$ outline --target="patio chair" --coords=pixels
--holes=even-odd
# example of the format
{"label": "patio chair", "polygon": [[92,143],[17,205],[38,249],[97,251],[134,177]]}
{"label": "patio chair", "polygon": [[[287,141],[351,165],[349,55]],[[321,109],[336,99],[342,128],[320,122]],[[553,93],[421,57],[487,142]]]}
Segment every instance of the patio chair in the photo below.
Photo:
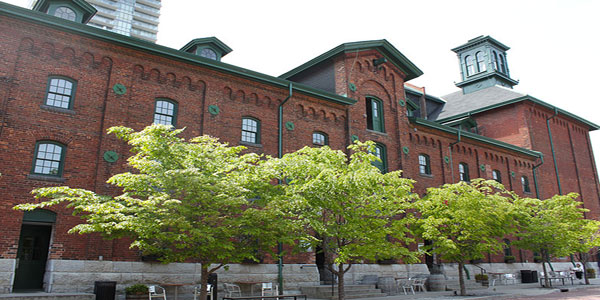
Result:
{"label": "patio chair", "polygon": [[261,290],[261,295],[264,296],[274,296],[278,295],[278,289],[277,285],[272,284],[274,283],[268,282],[270,283],[262,283]]}
{"label": "patio chair", "polygon": [[412,284],[413,290],[419,291],[419,290],[423,292],[427,292],[425,287],[426,279],[427,278],[414,278]]}
{"label": "patio chair", "polygon": [[413,280],[409,279],[400,279],[397,281],[398,287],[398,289],[402,289],[403,292],[406,296],[407,294],[407,290],[410,290],[414,296],[415,292],[412,284]]}
{"label": "patio chair", "polygon": [[231,297],[236,296],[240,297],[242,296],[241,292],[241,288],[238,285],[229,283],[223,283],[225,291],[227,295],[227,297]]}
{"label": "patio chair", "polygon": [[149,300],[153,300],[153,298],[163,298],[163,300],[167,300],[166,296],[166,292],[164,288],[160,286],[156,285],[152,285],[148,287],[149,299]]}
{"label": "patio chair", "polygon": [[[213,293],[213,285],[211,284],[207,284],[206,288],[207,290],[207,297],[208,295],[210,300],[214,300]],[[194,300],[198,300],[198,297],[200,297],[201,291],[201,285],[196,285],[194,288]]]}

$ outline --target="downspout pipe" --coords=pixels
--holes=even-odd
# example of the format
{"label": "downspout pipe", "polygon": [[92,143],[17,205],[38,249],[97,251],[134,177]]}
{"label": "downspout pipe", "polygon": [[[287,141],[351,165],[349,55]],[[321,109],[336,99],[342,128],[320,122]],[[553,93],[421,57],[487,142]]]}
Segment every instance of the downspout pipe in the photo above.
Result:
{"label": "downspout pipe", "polygon": [[550,125],[550,120],[557,116],[558,114],[558,108],[554,107],[554,114],[550,117],[546,119],[546,121],[548,133],[551,149],[552,154],[553,158],[554,166],[557,182],[559,193],[559,195],[563,195],[562,190],[558,169],[556,155]]}
{"label": "downspout pipe", "polygon": [[452,179],[452,183],[455,183],[455,180],[453,168],[452,147],[457,144],[461,142],[461,131],[463,131],[459,128],[458,130],[457,128],[458,133],[458,137],[457,141],[454,142],[449,144],[449,153],[450,157],[449,158],[450,162],[450,166]]}
{"label": "downspout pipe", "polygon": [[543,155],[541,155],[540,158],[540,163],[534,166],[533,166],[532,170],[533,174],[534,183],[536,191],[536,198],[540,199],[540,194],[538,185],[537,174],[536,172],[537,168],[541,166],[544,162]]}
{"label": "downspout pipe", "polygon": [[[283,115],[283,105],[292,97],[293,93],[293,84],[291,81],[289,84],[289,91],[288,95],[278,106],[278,158],[282,158],[283,154],[282,145]],[[278,283],[279,287],[278,291],[281,296],[283,293],[283,256],[282,258],[283,247],[281,242],[278,243]],[[281,184],[281,180],[279,180],[278,184]]]}

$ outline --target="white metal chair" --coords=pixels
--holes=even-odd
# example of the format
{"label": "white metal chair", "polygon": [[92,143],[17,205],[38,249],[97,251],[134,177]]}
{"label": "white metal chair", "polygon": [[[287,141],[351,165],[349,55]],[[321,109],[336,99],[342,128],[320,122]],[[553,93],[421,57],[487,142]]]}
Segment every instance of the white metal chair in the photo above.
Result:
{"label": "white metal chair", "polygon": [[238,285],[234,284],[227,283],[223,283],[225,291],[227,295],[227,297],[239,296],[240,297],[242,296],[241,289]]}
{"label": "white metal chair", "polygon": [[406,295],[408,295],[407,290],[410,290],[414,296],[415,292],[412,283],[413,281],[410,279],[399,279],[398,282],[398,289],[402,289],[403,293]]}
{"label": "white metal chair", "polygon": [[152,285],[148,287],[149,296],[149,300],[153,300],[153,298],[163,298],[163,300],[167,300],[166,296],[166,292],[164,288],[160,286],[156,285]]}
{"label": "white metal chair", "polygon": [[278,295],[278,286],[273,284],[274,283],[268,282],[270,283],[262,283],[261,291],[261,295],[264,296],[274,296]]}
{"label": "white metal chair", "polygon": [[425,286],[426,279],[424,278],[414,278],[412,284],[413,289],[417,291],[427,292]]}
{"label": "white metal chair", "polygon": [[[206,288],[207,290],[207,297],[208,295],[210,300],[214,300],[213,291],[213,285],[208,283]],[[199,300],[196,298],[200,297],[201,291],[201,285],[198,285],[194,287],[194,300]]]}

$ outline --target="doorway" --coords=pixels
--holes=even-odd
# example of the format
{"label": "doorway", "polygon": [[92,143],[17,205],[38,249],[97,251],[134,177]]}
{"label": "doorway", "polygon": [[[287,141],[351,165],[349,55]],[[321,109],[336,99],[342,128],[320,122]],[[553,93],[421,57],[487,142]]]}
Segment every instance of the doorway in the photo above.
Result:
{"label": "doorway", "polygon": [[41,225],[23,224],[21,230],[17,255],[17,259],[15,271],[15,276],[13,288],[14,292],[38,291],[43,290],[43,282],[46,266],[52,229],[52,225]]}

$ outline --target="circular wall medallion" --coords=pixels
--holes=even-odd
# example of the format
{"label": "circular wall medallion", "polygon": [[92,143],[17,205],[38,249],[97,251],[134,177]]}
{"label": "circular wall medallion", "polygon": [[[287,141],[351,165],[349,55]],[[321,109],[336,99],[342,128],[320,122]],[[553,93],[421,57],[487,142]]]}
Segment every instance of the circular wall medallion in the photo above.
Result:
{"label": "circular wall medallion", "polygon": [[481,171],[485,171],[486,170],[486,166],[483,164],[481,164],[480,167]]}
{"label": "circular wall medallion", "polygon": [[121,95],[125,94],[127,89],[126,88],[123,84],[118,83],[113,86],[113,90],[117,95]]}
{"label": "circular wall medallion", "polygon": [[103,157],[105,161],[112,163],[117,161],[119,157],[118,153],[117,153],[114,151],[106,151],[105,153],[104,151]]}
{"label": "circular wall medallion", "polygon": [[400,106],[404,107],[406,104],[407,103],[403,100],[399,100],[398,102]]}
{"label": "circular wall medallion", "polygon": [[356,135],[352,135],[351,137],[351,141],[354,142],[358,141],[359,139],[360,138]]}
{"label": "circular wall medallion", "polygon": [[515,172],[513,171],[511,171],[511,177],[515,177]]}
{"label": "circular wall medallion", "polygon": [[448,164],[450,160],[448,156],[444,156],[444,161],[447,165]]}
{"label": "circular wall medallion", "polygon": [[409,148],[406,146],[405,145],[402,149],[402,151],[406,154],[410,153],[409,152]]}
{"label": "circular wall medallion", "polygon": [[219,107],[216,105],[209,105],[208,110],[210,114],[214,115],[218,115],[220,111]]}
{"label": "circular wall medallion", "polygon": [[285,125],[286,129],[292,131],[290,130],[294,130],[295,126],[293,122],[289,121],[285,123]]}
{"label": "circular wall medallion", "polygon": [[349,83],[349,89],[353,92],[355,92],[357,89],[355,84],[353,83]]}

